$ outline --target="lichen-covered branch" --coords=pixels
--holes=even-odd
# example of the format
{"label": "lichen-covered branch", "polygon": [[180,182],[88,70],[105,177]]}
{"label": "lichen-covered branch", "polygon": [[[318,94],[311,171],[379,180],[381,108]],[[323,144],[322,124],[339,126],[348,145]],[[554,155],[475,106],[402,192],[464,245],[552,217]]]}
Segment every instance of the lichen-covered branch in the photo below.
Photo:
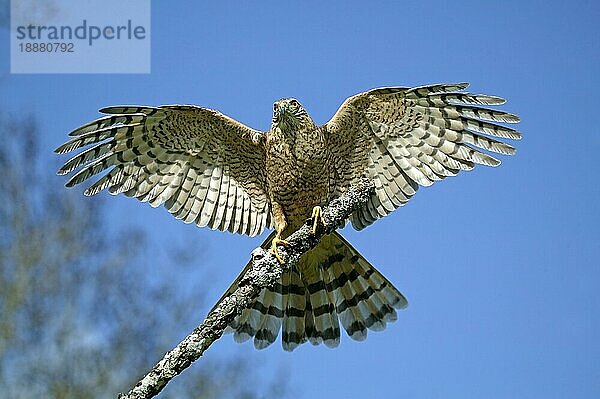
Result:
{"label": "lichen-covered branch", "polygon": [[[263,288],[273,287],[280,278],[286,265],[281,265],[272,254],[259,247],[252,252],[252,265],[239,283],[237,288],[231,295],[224,297],[209,314],[202,324],[197,327],[181,342],[158,362],[147,375],[142,378],[128,394],[119,394],[119,399],[132,399],[151,398],[158,394],[172,378],[178,375],[200,357],[223,333],[226,327],[246,308],[253,302]],[[374,189],[374,184],[367,179],[363,179],[323,209],[325,225],[318,229],[317,234],[312,234],[310,226],[305,225],[286,239],[291,245],[277,248],[288,264],[295,264],[303,254],[317,245],[322,237],[343,225],[352,212],[368,200]]]}

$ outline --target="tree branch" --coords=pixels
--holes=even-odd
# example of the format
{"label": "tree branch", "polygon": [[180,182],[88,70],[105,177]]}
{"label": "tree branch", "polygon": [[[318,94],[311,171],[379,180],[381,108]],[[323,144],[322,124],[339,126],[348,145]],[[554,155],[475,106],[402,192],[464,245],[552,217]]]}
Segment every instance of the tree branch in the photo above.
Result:
{"label": "tree branch", "polygon": [[310,226],[305,225],[286,239],[290,245],[278,248],[286,263],[283,267],[272,254],[259,247],[252,251],[251,267],[240,281],[237,289],[230,295],[222,299],[201,325],[195,328],[187,337],[168,353],[127,394],[119,394],[119,399],[132,399],[151,398],[158,394],[170,380],[182,372],[201,356],[215,340],[221,337],[225,328],[253,302],[263,288],[272,287],[280,280],[284,268],[296,263],[304,253],[316,246],[323,236],[332,232],[344,224],[352,212],[366,202],[374,191],[374,184],[367,179],[362,179],[341,196],[330,203],[323,211],[325,225],[313,235]]}

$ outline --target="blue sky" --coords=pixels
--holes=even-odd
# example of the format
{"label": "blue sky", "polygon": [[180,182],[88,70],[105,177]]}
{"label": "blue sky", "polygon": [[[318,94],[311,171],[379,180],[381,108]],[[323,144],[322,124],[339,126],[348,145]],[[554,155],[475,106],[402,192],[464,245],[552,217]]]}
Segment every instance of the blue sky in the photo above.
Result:
{"label": "blue sky", "polygon": [[[366,341],[358,344],[345,336],[336,350],[304,345],[291,354],[283,352],[279,343],[257,353],[249,342],[239,346],[228,336],[216,343],[202,362],[219,353],[236,354],[260,365],[259,372],[269,379],[282,373],[294,388],[294,398],[330,397],[491,398],[600,398],[600,275],[599,190],[596,154],[600,138],[594,115],[600,107],[598,2],[507,1],[350,2],[256,2],[230,5],[213,2],[157,2],[152,3],[152,73],[147,75],[9,75],[8,49],[1,53],[0,108],[15,115],[31,112],[38,117],[49,164],[56,163],[52,150],[63,141],[70,130],[98,116],[96,110],[106,105],[191,103],[215,108],[253,127],[267,130],[274,100],[292,95],[300,100],[318,124],[326,122],[346,97],[371,87],[469,81],[471,91],[503,96],[509,101],[502,109],[521,115],[523,140],[516,143],[518,155],[504,158],[500,168],[481,168],[421,190],[408,205],[360,233],[346,228],[344,235],[407,296],[410,306],[382,333],[371,333]],[[183,225],[166,212],[124,197],[115,197],[106,203],[107,217],[116,227],[143,226],[160,244],[148,255],[149,263],[168,255],[168,245],[186,243],[200,253],[195,277],[208,280],[209,302],[215,301],[247,261],[249,252],[262,241]],[[192,326],[174,327],[173,344],[178,342]],[[212,303],[193,311],[200,321]],[[3,44],[9,42],[5,28],[0,33]],[[148,266],[161,274],[160,264]],[[57,186],[65,179],[55,177]]]}

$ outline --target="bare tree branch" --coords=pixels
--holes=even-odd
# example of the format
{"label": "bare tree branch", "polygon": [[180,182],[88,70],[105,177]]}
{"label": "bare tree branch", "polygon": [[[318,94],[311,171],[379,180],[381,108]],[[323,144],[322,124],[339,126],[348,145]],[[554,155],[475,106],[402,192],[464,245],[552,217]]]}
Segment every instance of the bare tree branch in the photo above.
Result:
{"label": "bare tree branch", "polygon": [[290,245],[280,248],[280,253],[286,261],[285,265],[281,266],[274,256],[260,247],[252,251],[251,267],[240,281],[238,287],[233,293],[222,300],[199,326],[172,350],[165,355],[161,361],[157,363],[147,375],[143,377],[129,393],[119,395],[119,399],[132,399],[151,398],[158,394],[170,380],[182,372],[201,356],[215,340],[221,337],[226,327],[252,303],[263,288],[272,287],[281,277],[284,268],[296,263],[304,253],[316,246],[323,236],[332,232],[343,225],[352,212],[367,201],[374,190],[374,184],[367,179],[363,179],[341,196],[330,203],[322,212],[326,224],[313,235],[309,226],[305,225],[286,239]]}

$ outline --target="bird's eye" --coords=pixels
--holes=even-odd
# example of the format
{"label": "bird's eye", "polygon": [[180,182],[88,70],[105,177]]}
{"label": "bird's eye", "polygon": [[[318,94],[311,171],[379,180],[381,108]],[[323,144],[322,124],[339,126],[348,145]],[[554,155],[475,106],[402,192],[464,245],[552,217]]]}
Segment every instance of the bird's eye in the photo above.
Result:
{"label": "bird's eye", "polygon": [[293,99],[290,102],[292,106],[297,107],[299,106],[299,104],[297,100]]}

